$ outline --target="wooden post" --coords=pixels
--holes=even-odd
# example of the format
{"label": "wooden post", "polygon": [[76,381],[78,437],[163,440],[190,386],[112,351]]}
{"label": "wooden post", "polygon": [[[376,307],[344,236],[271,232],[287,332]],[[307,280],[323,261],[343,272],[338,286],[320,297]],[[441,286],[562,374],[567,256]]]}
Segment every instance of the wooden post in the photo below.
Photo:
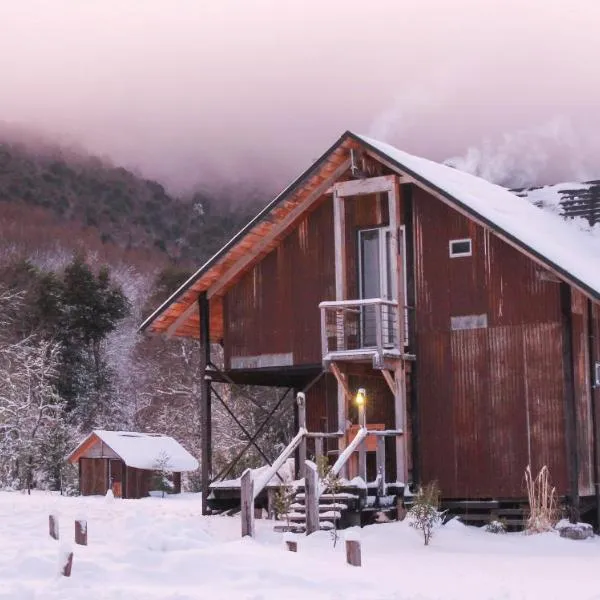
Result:
{"label": "wooden post", "polygon": [[352,566],[361,566],[362,563],[361,558],[361,541],[354,539],[347,539],[345,543],[346,545],[346,559],[348,564]]}
{"label": "wooden post", "polygon": [[49,534],[53,539],[58,540],[59,538],[59,523],[57,515],[49,515]]}
{"label": "wooden post", "polygon": [[377,436],[376,457],[376,466],[379,484],[378,487],[377,495],[381,497],[385,495],[386,488],[385,473],[385,436]]}
{"label": "wooden post", "polygon": [[323,437],[319,436],[315,438],[315,458],[318,464],[319,459],[323,456]]}
{"label": "wooden post", "polygon": [[210,361],[210,324],[209,303],[206,292],[202,292],[198,298],[198,308],[200,319],[200,412],[201,468],[202,514],[209,514],[208,499],[210,491],[210,482],[212,475],[212,435],[211,402],[211,382],[207,375],[206,371]]}
{"label": "wooden post", "polygon": [[75,543],[79,545],[83,545],[87,546],[87,520],[75,520]]}
{"label": "wooden post", "polygon": [[[306,398],[303,392],[298,393],[296,398],[298,410],[298,423],[299,429],[306,429]],[[299,477],[302,478],[305,476],[305,464],[307,456],[307,441],[305,435],[300,442],[299,451]]]}
{"label": "wooden post", "polygon": [[251,469],[246,469],[241,477],[241,508],[242,530],[242,537],[248,536],[253,537],[255,533],[254,526],[254,500],[253,496],[254,490],[254,483],[252,477]]}
{"label": "wooden post", "polygon": [[70,577],[71,575],[73,556],[73,552],[65,552],[62,557],[61,564],[62,562],[61,574],[66,577]]}
{"label": "wooden post", "polygon": [[319,530],[319,517],[318,498],[319,480],[316,465],[310,461],[306,461],[305,466],[305,499],[306,521],[306,536]]}
{"label": "wooden post", "polygon": [[286,540],[285,542],[287,550],[293,552],[297,552],[297,548],[298,546],[297,541],[290,540]]}

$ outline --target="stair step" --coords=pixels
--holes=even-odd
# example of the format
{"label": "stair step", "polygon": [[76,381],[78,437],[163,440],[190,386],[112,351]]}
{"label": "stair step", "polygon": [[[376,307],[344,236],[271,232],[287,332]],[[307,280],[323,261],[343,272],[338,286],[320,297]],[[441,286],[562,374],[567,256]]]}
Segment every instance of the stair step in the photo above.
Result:
{"label": "stair step", "polygon": [[[346,499],[353,500],[357,500],[360,498],[358,495],[350,493],[345,493],[341,492],[334,495],[327,493],[322,494],[319,498],[320,501],[327,500],[342,500]],[[305,492],[301,492],[295,495],[296,500],[305,499]]]}
{"label": "stair step", "polygon": [[[341,512],[337,511],[327,511],[329,512],[319,513],[319,520],[337,520],[341,519]],[[291,521],[306,521],[306,514],[304,513],[295,512],[288,515],[288,519]]]}
{"label": "stair step", "polygon": [[[348,505],[341,503],[333,503],[329,504],[319,504],[318,508],[320,512],[325,512],[334,510],[341,511],[348,510]],[[295,503],[290,506],[293,512],[300,512],[304,513],[306,510],[305,504]]]}

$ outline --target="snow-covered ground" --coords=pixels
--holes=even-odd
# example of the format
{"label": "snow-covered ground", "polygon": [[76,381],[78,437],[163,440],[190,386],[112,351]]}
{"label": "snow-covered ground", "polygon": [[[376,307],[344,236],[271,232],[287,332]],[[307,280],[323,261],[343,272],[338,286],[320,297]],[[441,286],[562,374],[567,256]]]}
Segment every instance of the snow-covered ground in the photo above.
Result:
{"label": "snow-covered ground", "polygon": [[[495,535],[451,521],[436,532],[430,547],[424,547],[419,534],[404,522],[371,526],[361,530],[363,568],[346,566],[343,541],[334,549],[328,533],[298,536],[299,548],[297,555],[283,550],[282,535],[272,532],[272,521],[257,521],[257,540],[239,539],[239,517],[202,517],[198,495],[138,500],[107,500],[99,497],[65,498],[39,493],[30,496],[0,492],[0,599],[167,600],[265,598],[316,600],[324,598],[355,599],[504,599],[600,598],[600,537],[578,542],[562,539],[556,533],[533,536],[521,534]],[[71,579],[57,576],[57,561],[62,541],[72,541],[75,517],[88,519],[89,546],[76,546]],[[48,536],[48,514],[59,515],[61,543]]]}

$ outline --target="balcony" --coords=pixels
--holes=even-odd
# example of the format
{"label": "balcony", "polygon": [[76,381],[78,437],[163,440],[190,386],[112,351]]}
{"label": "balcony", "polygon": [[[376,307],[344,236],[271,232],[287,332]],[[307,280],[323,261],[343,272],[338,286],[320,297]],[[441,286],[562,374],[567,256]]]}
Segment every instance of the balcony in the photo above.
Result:
{"label": "balcony", "polygon": [[398,302],[377,298],[357,300],[329,301],[320,302],[322,354],[324,366],[328,366],[331,362],[342,361],[372,362],[374,368],[382,369],[386,363],[403,357],[403,343],[400,343],[401,335],[399,328]]}

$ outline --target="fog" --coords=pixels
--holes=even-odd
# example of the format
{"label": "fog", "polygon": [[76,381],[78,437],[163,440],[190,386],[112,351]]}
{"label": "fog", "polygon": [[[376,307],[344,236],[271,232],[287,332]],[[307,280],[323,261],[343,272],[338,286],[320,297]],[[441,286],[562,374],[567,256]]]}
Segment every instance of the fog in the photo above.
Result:
{"label": "fog", "polygon": [[600,1],[591,0],[421,0],[414,2],[383,0],[111,0],[0,0],[0,121],[22,125],[72,143],[161,181],[177,192],[200,183],[253,181],[279,188],[305,168],[348,128],[392,143],[409,152],[452,163],[503,184],[523,185],[573,179],[600,178],[600,80],[598,76]]}

